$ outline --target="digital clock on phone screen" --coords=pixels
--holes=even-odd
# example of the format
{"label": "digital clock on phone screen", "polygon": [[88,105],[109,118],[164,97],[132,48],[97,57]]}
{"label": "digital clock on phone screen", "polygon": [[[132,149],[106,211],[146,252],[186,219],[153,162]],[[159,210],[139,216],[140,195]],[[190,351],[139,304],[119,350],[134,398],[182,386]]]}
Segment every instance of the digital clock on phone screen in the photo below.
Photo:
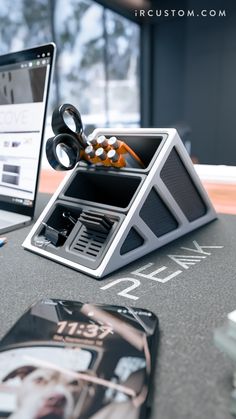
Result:
{"label": "digital clock on phone screen", "polygon": [[57,323],[57,328],[56,333],[62,335],[75,336],[90,339],[99,339],[103,340],[104,339],[110,335],[113,334],[113,330],[112,326],[106,325],[98,325],[93,323],[71,322],[66,321],[62,321]]}

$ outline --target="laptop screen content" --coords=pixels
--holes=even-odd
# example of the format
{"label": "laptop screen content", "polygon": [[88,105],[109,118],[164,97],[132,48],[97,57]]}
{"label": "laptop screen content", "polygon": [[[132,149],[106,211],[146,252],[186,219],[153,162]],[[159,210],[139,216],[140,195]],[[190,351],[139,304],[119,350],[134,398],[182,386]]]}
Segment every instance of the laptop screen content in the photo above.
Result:
{"label": "laptop screen content", "polygon": [[50,51],[35,59],[14,63],[7,65],[0,65],[0,201],[6,202],[32,207],[34,202],[35,197],[40,153],[47,89],[51,60]]}

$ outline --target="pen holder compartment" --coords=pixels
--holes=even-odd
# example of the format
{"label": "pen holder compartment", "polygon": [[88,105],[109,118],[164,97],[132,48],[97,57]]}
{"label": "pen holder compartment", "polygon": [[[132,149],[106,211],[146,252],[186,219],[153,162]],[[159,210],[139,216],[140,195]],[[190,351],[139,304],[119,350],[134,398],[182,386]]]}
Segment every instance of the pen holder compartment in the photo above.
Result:
{"label": "pen holder compartment", "polygon": [[61,193],[61,198],[71,201],[75,201],[87,203],[91,205],[103,208],[104,207],[114,208],[119,211],[126,212],[132,203],[139,190],[144,179],[142,175],[127,174],[121,173],[119,169],[112,171],[107,168],[99,168],[101,169],[89,168],[86,169],[78,167]]}
{"label": "pen holder compartment", "polygon": [[[110,134],[110,129],[105,129],[101,131],[96,130],[96,136],[104,135],[108,139],[112,137],[112,136],[116,136],[117,140],[123,142],[129,146],[135,154],[139,157],[143,164],[143,168],[141,167],[124,167],[119,169],[119,171],[130,172],[138,172],[147,173],[150,169],[152,165],[160,151],[167,138],[166,134],[159,135],[149,134],[143,135],[138,132],[134,134],[133,132],[123,134],[122,129],[117,131],[117,133]],[[111,168],[112,171],[117,169]]]}

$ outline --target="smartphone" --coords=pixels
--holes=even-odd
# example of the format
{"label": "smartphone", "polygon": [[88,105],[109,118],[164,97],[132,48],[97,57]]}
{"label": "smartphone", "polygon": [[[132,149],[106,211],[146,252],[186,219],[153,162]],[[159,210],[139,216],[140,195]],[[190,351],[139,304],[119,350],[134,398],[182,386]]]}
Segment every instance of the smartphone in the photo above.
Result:
{"label": "smartphone", "polygon": [[152,378],[157,353],[158,333],[158,318],[151,312],[144,309],[97,304],[91,304],[65,300],[45,299],[31,306],[0,342],[0,417],[8,417],[14,419],[112,419],[145,419],[150,409]]}

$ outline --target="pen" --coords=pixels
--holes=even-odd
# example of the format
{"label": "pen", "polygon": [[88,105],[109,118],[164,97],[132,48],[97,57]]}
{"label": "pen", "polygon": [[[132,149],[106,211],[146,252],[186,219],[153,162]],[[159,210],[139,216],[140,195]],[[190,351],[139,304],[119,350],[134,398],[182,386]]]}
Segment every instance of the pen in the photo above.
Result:
{"label": "pen", "polygon": [[99,147],[98,146],[97,139],[90,134],[90,136],[88,138],[87,144],[90,145],[92,145],[95,149]]}
{"label": "pen", "polygon": [[123,156],[117,153],[115,149],[111,149],[113,150],[108,151],[107,156],[110,160],[113,167],[117,167],[119,168],[127,166],[125,160]]}
{"label": "pen", "polygon": [[96,164],[96,163],[100,162],[100,160],[95,154],[95,150],[92,145],[88,145],[85,149],[84,151],[86,159],[87,160],[88,160],[92,163]]}
{"label": "pen", "polygon": [[1,247],[5,244],[7,243],[7,238],[5,237],[0,237],[0,247]]}
{"label": "pen", "polygon": [[108,142],[107,138],[103,135],[99,136],[97,139],[97,145],[98,143],[99,147],[102,147],[105,151],[109,151],[110,147],[108,143]]}
{"label": "pen", "polygon": [[111,162],[110,161],[107,157],[107,154],[105,150],[101,147],[100,147],[96,150],[95,154],[98,159],[99,157],[99,159],[104,166],[111,166]]}

